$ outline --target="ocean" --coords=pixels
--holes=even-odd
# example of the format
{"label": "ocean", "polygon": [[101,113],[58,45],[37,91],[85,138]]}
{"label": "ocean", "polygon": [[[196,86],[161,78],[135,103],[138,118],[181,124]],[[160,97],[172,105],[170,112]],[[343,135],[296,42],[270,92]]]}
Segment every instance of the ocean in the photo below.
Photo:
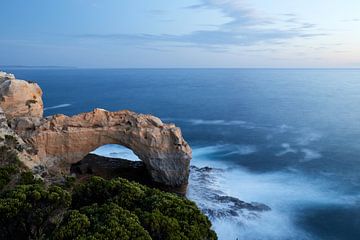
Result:
{"label": "ocean", "polygon": [[[165,122],[173,122],[182,129],[184,137],[193,149],[193,156],[190,180],[187,196],[197,204],[209,216],[220,239],[227,240],[240,239],[255,240],[298,240],[307,239],[346,240],[360,240],[360,70],[356,69],[59,69],[12,68],[3,70],[14,73],[19,79],[33,80],[41,86],[44,92],[45,115],[60,113],[71,115],[92,110],[97,107],[113,111],[127,109],[160,117]],[[96,150],[103,155],[136,158],[119,146],[109,145]],[[240,200],[255,206],[267,205],[272,210],[264,210],[237,207]]]}

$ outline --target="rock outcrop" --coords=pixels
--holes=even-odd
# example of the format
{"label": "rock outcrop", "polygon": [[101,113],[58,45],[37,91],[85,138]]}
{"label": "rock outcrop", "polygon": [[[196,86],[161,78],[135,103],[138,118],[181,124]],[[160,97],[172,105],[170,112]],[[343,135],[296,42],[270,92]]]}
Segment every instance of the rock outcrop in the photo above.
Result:
{"label": "rock outcrop", "polygon": [[8,122],[4,112],[0,106],[0,167],[10,164],[14,164],[12,159],[15,158],[22,162],[26,162],[31,163],[31,158],[27,152],[27,146],[21,138],[8,126]]}
{"label": "rock outcrop", "polygon": [[36,172],[56,175],[69,173],[71,164],[81,161],[89,153],[102,145],[111,144],[118,144],[130,148],[144,163],[153,181],[168,186],[180,186],[186,184],[188,180],[191,155],[191,149],[182,136],[180,129],[172,124],[163,124],[160,119],[150,115],[138,114],[127,110],[115,112],[111,112],[101,109],[96,109],[88,113],[84,113],[71,117],[59,114],[42,119],[43,112],[42,91],[37,84],[21,80],[16,80],[14,76],[0,72],[0,93],[1,97],[0,106],[4,110],[7,120],[11,127],[26,145],[25,158],[23,164]]}
{"label": "rock outcrop", "polygon": [[149,115],[138,114],[127,110],[115,112],[111,112],[101,109],[95,109],[94,111],[70,117],[63,115],[56,115],[42,120],[38,123],[21,119],[17,122],[13,122],[13,127],[22,138],[33,148],[36,153],[36,160],[41,164],[46,166],[52,171],[59,171],[68,172],[70,165],[81,160],[90,152],[103,145],[110,144],[118,144],[130,148],[145,164],[152,178],[155,182],[162,183],[166,185],[175,186],[181,185],[187,182],[189,171],[189,165],[191,157],[191,149],[182,137],[180,129],[171,124],[163,124],[160,119]]}
{"label": "rock outcrop", "polygon": [[4,111],[8,119],[12,119],[18,117],[30,117],[41,118],[43,115],[43,110],[42,91],[38,84],[22,80],[15,79],[15,76],[12,74],[8,74],[0,71],[0,106]]}

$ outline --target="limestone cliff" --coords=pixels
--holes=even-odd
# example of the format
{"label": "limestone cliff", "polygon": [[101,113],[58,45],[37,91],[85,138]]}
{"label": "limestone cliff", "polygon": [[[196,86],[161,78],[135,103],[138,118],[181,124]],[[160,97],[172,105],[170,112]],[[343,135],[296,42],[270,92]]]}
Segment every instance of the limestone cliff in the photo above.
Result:
{"label": "limestone cliff", "polygon": [[12,119],[18,117],[34,117],[41,118],[43,115],[43,110],[42,91],[38,84],[22,80],[15,79],[15,76],[12,74],[8,74],[0,71],[0,106],[4,111],[8,119]]}
{"label": "limestone cliff", "polygon": [[139,114],[126,110],[115,112],[111,112],[101,109],[96,109],[88,113],[84,113],[74,116],[56,115],[42,119],[43,105],[41,97],[42,93],[38,85],[21,80],[16,80],[13,75],[0,74],[0,93],[2,97],[0,105],[4,111],[11,129],[17,133],[26,144],[24,165],[35,171],[40,169],[54,175],[65,173],[69,173],[70,165],[83,159],[88,153],[105,144],[117,144],[125,146],[133,150],[136,155],[143,161],[153,181],[169,186],[179,186],[187,183],[189,174],[189,166],[191,158],[191,149],[182,136],[180,129],[172,124],[164,124],[160,119],[150,115]]}

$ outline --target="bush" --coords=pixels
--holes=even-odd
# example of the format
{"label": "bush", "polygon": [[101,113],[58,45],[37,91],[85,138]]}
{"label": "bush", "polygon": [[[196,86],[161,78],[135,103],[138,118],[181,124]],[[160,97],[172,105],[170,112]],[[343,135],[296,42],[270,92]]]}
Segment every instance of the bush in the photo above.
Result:
{"label": "bush", "polygon": [[[52,185],[48,186],[39,180],[35,179],[32,174],[27,172],[19,173],[16,167],[0,168],[0,180],[7,186],[0,194],[0,239],[112,239],[146,240],[150,239],[173,240],[187,239],[196,240],[216,239],[216,235],[211,229],[211,224],[206,216],[202,214],[193,202],[173,194],[167,193],[119,178],[109,180],[105,180],[99,177],[94,177],[81,184],[71,183],[71,189],[66,182],[63,187]],[[10,180],[13,184],[8,184]]]}
{"label": "bush", "polygon": [[36,239],[43,238],[47,235],[50,234],[59,223],[63,212],[71,205],[71,194],[59,187],[53,186],[47,188],[42,184],[33,184],[31,185],[18,185],[12,189],[4,192],[1,194],[0,203],[0,239]]}
{"label": "bush", "polygon": [[[113,240],[111,239],[132,240],[152,240],[147,231],[141,226],[137,216],[113,203],[100,205],[96,204],[82,208],[80,211],[72,212],[69,217],[65,218],[58,231],[55,232],[55,239],[99,239],[106,239]],[[66,236],[70,234],[69,238],[63,237],[65,233]]]}
{"label": "bush", "polygon": [[12,164],[19,164],[19,160],[17,154],[15,150],[9,146],[5,145],[1,146],[0,147],[0,166],[6,166]]}
{"label": "bush", "polygon": [[0,168],[0,191],[10,182],[11,178],[11,176],[17,172],[17,166],[13,164],[12,164]]}
{"label": "bush", "polygon": [[186,199],[170,193],[166,193],[159,190],[149,188],[136,183],[130,182],[124,179],[118,178],[108,181],[98,177],[93,177],[86,183],[78,187],[73,194],[73,207],[78,208],[93,203],[114,203],[123,208],[131,211],[138,216],[142,226],[149,232],[150,236],[154,239],[216,239],[216,235],[211,229],[211,224],[207,217],[203,215],[194,203]]}

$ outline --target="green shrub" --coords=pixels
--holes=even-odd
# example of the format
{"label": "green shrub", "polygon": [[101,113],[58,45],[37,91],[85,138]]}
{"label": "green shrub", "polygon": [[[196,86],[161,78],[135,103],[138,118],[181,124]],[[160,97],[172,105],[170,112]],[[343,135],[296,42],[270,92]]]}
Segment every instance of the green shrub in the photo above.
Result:
{"label": "green shrub", "polygon": [[11,178],[11,176],[17,172],[17,166],[13,164],[9,165],[3,167],[0,167],[0,191],[10,182]]}
{"label": "green shrub", "polygon": [[6,166],[12,164],[19,164],[19,159],[15,150],[9,146],[7,145],[2,145],[4,146],[0,146],[0,166]]}
{"label": "green shrub", "polygon": [[[76,213],[76,218],[80,220],[81,227],[70,218],[66,219],[65,220],[60,228],[62,232],[72,232],[72,236],[68,239],[74,239],[75,235],[77,239],[106,239],[110,240],[114,239],[129,240],[150,240],[151,238],[141,225],[136,215],[135,215],[113,203],[100,205],[96,204],[82,208],[79,212]],[[67,238],[58,238],[62,240]],[[55,238],[59,235],[55,234]]]}
{"label": "green shrub", "polygon": [[93,177],[87,183],[83,184],[76,188],[73,197],[73,207],[78,208],[94,203],[102,204],[108,202],[117,204],[118,206],[131,211],[138,216],[142,225],[150,234],[153,239],[216,239],[216,235],[211,229],[211,224],[207,217],[200,212],[195,203],[171,193],[166,193],[159,190],[149,188],[136,183],[130,182],[124,179],[118,178],[108,181],[98,177]]}
{"label": "green shrub", "polygon": [[[192,240],[209,240],[216,239],[216,235],[211,229],[211,224],[206,216],[202,214],[193,202],[173,194],[167,193],[119,178],[107,180],[98,177],[94,177],[82,184],[75,184],[74,188],[68,189],[66,183],[64,187],[52,185],[48,186],[33,177],[31,173],[25,172],[17,175],[17,185],[8,185],[0,194],[0,239],[54,239],[58,240],[75,239],[113,239],[146,240],[150,239],[173,240],[187,239]],[[15,168],[0,170],[0,175],[8,182]]]}
{"label": "green shrub", "polygon": [[56,186],[50,186],[49,188],[45,188],[43,184],[35,184],[31,185],[18,185],[12,189],[4,192],[1,194],[0,203],[0,239],[35,239],[42,238],[53,231],[53,230],[60,221],[62,213],[71,205],[71,194]]}
{"label": "green shrub", "polygon": [[77,210],[70,210],[65,216],[65,217],[62,222],[55,231],[52,238],[56,239],[67,240],[76,239],[77,237],[85,234],[87,230],[90,226],[90,222],[87,216],[81,213]]}

